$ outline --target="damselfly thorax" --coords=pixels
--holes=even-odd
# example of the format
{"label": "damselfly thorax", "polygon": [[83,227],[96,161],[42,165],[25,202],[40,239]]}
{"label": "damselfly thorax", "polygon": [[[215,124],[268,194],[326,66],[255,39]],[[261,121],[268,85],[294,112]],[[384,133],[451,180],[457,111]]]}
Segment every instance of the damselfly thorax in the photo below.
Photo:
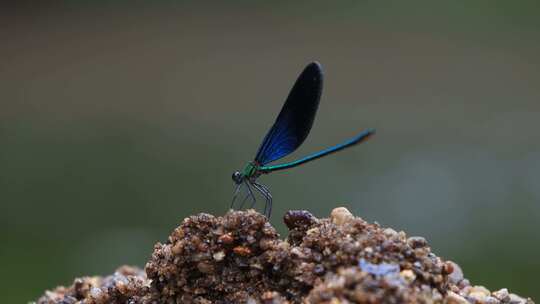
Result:
{"label": "damselfly thorax", "polygon": [[255,190],[263,196],[265,200],[264,214],[269,218],[271,214],[272,204],[272,197],[268,188],[264,185],[260,184],[256,181],[259,176],[265,172],[261,171],[259,165],[255,162],[249,162],[246,166],[242,172],[237,171],[233,173],[232,178],[237,185],[235,190],[231,204],[231,208],[234,208],[234,203],[242,187],[246,187],[247,191],[246,195],[240,205],[239,209],[242,209],[247,199],[250,198],[251,202],[250,208],[253,208],[256,202]]}

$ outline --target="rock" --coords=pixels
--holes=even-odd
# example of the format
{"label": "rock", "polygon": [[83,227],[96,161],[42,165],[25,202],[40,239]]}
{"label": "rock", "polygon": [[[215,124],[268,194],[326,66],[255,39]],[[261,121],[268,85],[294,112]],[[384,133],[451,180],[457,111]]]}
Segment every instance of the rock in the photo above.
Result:
{"label": "rock", "polygon": [[463,272],[460,266],[457,264],[451,261],[447,261],[446,263],[451,265],[452,269],[452,271],[449,275],[449,280],[451,283],[456,285],[460,283],[464,278]]}
{"label": "rock", "polygon": [[472,287],[469,292],[470,294],[475,293],[482,295],[484,297],[488,296],[491,294],[489,290],[483,286],[477,285]]}
{"label": "rock", "polygon": [[509,304],[530,304],[535,303],[530,299],[526,299],[519,296],[515,294],[511,293],[509,294],[510,300]]}
{"label": "rock", "polygon": [[510,296],[508,290],[509,289],[504,288],[502,289],[501,289],[492,293],[492,296],[496,298],[501,301],[505,302],[509,302],[510,300]]}
{"label": "rock", "polygon": [[486,287],[480,286],[473,286],[473,287],[469,289],[468,297],[476,302],[482,303],[485,302],[486,297],[490,296],[490,291],[485,288]]}
{"label": "rock", "polygon": [[295,229],[307,230],[312,226],[318,222],[318,219],[309,212],[305,210],[291,210],[286,212],[283,219],[285,224],[290,230]]}
{"label": "rock", "polygon": [[214,260],[219,261],[223,260],[224,256],[225,258],[225,253],[222,251],[220,251],[214,254],[213,255]]}
{"label": "rock", "polygon": [[469,303],[465,298],[458,294],[451,291],[449,291],[445,299],[445,303],[448,304],[469,304]]}
{"label": "rock", "polygon": [[422,237],[415,236],[413,237],[409,237],[407,241],[410,247],[414,249],[426,247],[427,245],[427,243],[426,239]]}
{"label": "rock", "polygon": [[354,219],[354,216],[349,211],[349,210],[343,207],[339,207],[332,210],[331,213],[330,217],[333,223],[337,225],[342,225]]}
{"label": "rock", "polygon": [[238,246],[234,248],[233,247],[233,252],[237,254],[238,255],[243,256],[247,256],[251,255],[251,251],[249,247],[243,246]]}
{"label": "rock", "polygon": [[491,296],[488,296],[484,298],[483,303],[488,304],[499,304],[502,302],[496,298]]}
{"label": "rock", "polygon": [[416,276],[412,270],[408,269],[400,272],[400,276],[406,280],[406,281],[410,283],[416,279]]}
{"label": "rock", "polygon": [[224,244],[232,244],[234,241],[234,239],[231,233],[226,233],[218,238],[218,242],[220,242]]}
{"label": "rock", "polygon": [[442,272],[447,275],[452,274],[454,271],[454,265],[455,263],[448,261],[443,264]]}
{"label": "rock", "polygon": [[398,234],[394,229],[390,228],[385,228],[383,231],[384,234],[388,237],[393,237],[398,235]]}
{"label": "rock", "polygon": [[201,262],[197,264],[197,269],[201,272],[206,274],[210,274],[214,273],[214,265],[210,263],[206,262]]}

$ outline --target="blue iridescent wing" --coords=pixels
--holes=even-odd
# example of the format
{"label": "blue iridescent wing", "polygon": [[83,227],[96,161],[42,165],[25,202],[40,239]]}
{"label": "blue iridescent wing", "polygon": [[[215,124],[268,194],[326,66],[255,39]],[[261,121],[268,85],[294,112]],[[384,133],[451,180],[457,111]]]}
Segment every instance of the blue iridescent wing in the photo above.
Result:
{"label": "blue iridescent wing", "polygon": [[367,140],[375,134],[375,129],[370,128],[363,131],[356,136],[346,141],[339,144],[309,155],[297,160],[291,162],[280,164],[275,165],[263,166],[259,167],[260,172],[269,173],[275,171],[292,168],[328,155],[361,143]]}
{"label": "blue iridescent wing", "polygon": [[255,160],[259,165],[264,165],[282,158],[296,150],[304,141],[310,132],[319,103],[320,97],[322,92],[323,78],[322,69],[319,63],[313,61],[305,68],[296,81],[283,106],[276,120],[264,139],[256,155]]}

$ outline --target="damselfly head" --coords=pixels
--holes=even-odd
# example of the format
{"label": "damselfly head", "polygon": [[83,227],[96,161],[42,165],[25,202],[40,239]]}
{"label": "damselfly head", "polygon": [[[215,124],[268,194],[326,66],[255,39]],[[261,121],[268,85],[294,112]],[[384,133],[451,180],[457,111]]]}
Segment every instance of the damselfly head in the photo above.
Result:
{"label": "damselfly head", "polygon": [[237,185],[242,183],[244,180],[244,176],[239,171],[235,171],[232,175],[232,179]]}

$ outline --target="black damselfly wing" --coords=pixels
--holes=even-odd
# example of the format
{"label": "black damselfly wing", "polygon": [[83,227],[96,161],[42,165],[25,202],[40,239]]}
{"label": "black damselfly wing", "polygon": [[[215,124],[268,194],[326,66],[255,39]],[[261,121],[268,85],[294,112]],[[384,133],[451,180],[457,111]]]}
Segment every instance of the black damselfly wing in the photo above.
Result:
{"label": "black damselfly wing", "polygon": [[312,127],[322,91],[323,81],[322,69],[319,63],[313,61],[305,68],[296,81],[283,106],[276,120],[264,139],[256,155],[255,160],[259,165],[265,165],[286,156],[296,150],[304,141],[308,135]]}

